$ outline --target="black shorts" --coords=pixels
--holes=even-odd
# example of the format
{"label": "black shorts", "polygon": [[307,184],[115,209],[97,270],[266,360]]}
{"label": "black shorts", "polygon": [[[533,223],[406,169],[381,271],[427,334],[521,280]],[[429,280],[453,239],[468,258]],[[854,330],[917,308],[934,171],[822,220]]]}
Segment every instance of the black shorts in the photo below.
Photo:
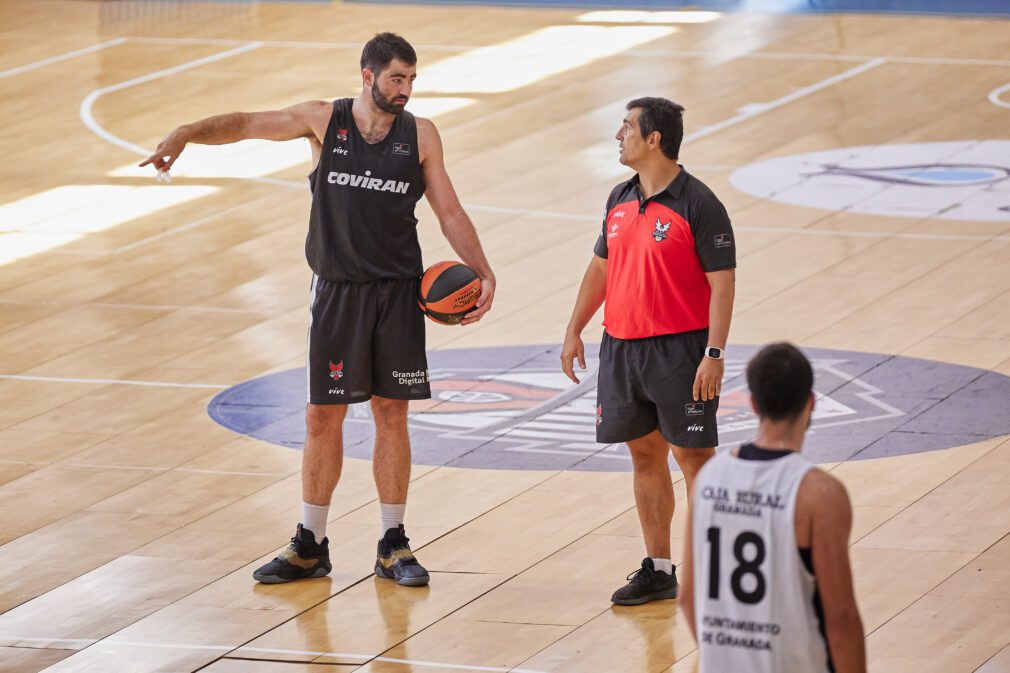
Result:
{"label": "black shorts", "polygon": [[710,448],[718,445],[716,422],[719,398],[697,402],[693,398],[693,383],[707,343],[708,329],[689,332],[631,340],[616,339],[605,333],[601,344],[597,394],[597,443],[611,443],[626,442],[643,436],[658,428],[665,439],[672,444],[688,448]]}
{"label": "black shorts", "polygon": [[334,282],[313,276],[307,363],[309,402],[315,404],[348,404],[366,401],[374,395],[387,398],[409,400],[431,398],[426,357],[424,316],[416,303],[420,279],[391,279],[366,283]]}

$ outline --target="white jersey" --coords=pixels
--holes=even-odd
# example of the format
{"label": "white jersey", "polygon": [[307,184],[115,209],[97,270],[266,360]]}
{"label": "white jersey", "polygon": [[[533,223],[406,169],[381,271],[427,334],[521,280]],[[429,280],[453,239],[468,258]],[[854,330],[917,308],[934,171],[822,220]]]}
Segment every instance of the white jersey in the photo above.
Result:
{"label": "white jersey", "polygon": [[829,673],[828,652],[814,604],[815,578],[803,564],[796,541],[794,517],[797,492],[802,478],[815,466],[797,453],[768,460],[744,460],[722,451],[704,465],[694,484],[693,519],[693,553],[696,624],[700,658],[699,673]]}

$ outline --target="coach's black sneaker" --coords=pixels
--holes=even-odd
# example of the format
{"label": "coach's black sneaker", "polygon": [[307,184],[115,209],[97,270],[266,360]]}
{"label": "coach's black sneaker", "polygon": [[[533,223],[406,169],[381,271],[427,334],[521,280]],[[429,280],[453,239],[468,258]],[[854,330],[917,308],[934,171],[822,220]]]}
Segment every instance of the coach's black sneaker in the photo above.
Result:
{"label": "coach's black sneaker", "polygon": [[383,538],[378,542],[377,559],[375,566],[375,574],[379,577],[393,580],[400,585],[409,586],[423,586],[429,583],[429,575],[425,568],[417,561],[409,547],[409,540],[405,535],[404,527],[401,523],[398,528],[391,528],[387,530]]}
{"label": "coach's black sneaker", "polygon": [[298,524],[295,535],[287,548],[271,561],[257,570],[253,574],[254,579],[265,584],[284,583],[299,579],[323,577],[331,571],[328,547],[328,538],[323,538],[322,543],[316,543],[314,535],[311,531]]}
{"label": "coach's black sneaker", "polygon": [[628,576],[629,583],[614,593],[612,597],[612,603],[619,605],[640,605],[651,601],[676,598],[678,594],[678,584],[675,568],[672,575],[655,569],[652,559],[647,557],[642,562],[641,568]]}

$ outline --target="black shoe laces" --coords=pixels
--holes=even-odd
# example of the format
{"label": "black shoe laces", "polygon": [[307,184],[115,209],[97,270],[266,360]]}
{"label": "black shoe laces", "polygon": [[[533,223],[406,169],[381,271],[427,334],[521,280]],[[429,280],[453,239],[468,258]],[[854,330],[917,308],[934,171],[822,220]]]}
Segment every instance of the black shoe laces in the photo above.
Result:
{"label": "black shoe laces", "polygon": [[627,579],[633,584],[644,584],[646,585],[654,583],[655,579],[655,571],[643,563],[642,567],[627,576]]}
{"label": "black shoe laces", "polygon": [[409,546],[409,539],[404,535],[400,535],[389,541],[389,553],[391,554],[396,551],[405,549],[412,554],[409,558],[402,558],[399,562],[404,565],[418,565],[417,561],[413,556],[412,551]]}

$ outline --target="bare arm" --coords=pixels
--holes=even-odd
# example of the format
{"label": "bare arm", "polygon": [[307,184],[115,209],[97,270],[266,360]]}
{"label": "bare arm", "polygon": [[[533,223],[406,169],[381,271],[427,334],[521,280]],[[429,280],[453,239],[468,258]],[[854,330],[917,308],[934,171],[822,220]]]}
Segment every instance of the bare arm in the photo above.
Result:
{"label": "bare arm", "polygon": [[473,268],[481,279],[482,291],[476,305],[476,310],[466,315],[461,324],[465,325],[478,321],[491,307],[495,290],[495,278],[481,245],[475,227],[463,208],[445,168],[441,140],[436,128],[428,119],[418,118],[417,125],[422,167],[426,188],[426,196],[439,221],[444,236],[464,263]]}
{"label": "bare arm", "polygon": [[827,641],[837,673],[866,673],[866,662],[864,632],[854,593],[848,546],[852,520],[852,508],[844,486],[835,478],[819,470],[810,472],[801,485],[798,500],[798,507],[810,512],[809,531],[815,574],[824,612]]}
{"label": "bare arm", "polygon": [[[708,345],[724,349],[727,343],[735,295],[735,268],[705,273],[711,289],[709,313],[709,328]],[[695,400],[710,400],[721,393],[721,385],[725,369],[725,361],[703,357],[695,378],[693,393]]]}
{"label": "bare arm", "polygon": [[166,136],[157,147],[154,153],[139,165],[144,166],[152,163],[160,172],[169,170],[188,143],[215,145],[234,143],[246,139],[291,140],[304,137],[313,138],[318,142],[322,142],[331,111],[331,104],[324,101],[308,101],[281,110],[250,113],[237,112],[213,116],[196,122],[178,127]]}
{"label": "bare arm", "polygon": [[[697,644],[697,638],[695,618],[693,563],[693,526],[691,513],[693,509],[693,502],[688,509],[684,548],[684,558],[681,568],[678,601],[691,633]],[[688,497],[690,502],[691,496],[689,492]]]}
{"label": "bare arm", "polygon": [[603,303],[605,298],[608,260],[594,254],[584,276],[567,330],[561,355],[562,370],[575,384],[580,382],[574,372],[573,360],[577,358],[581,369],[586,369],[584,350],[581,334],[587,324]]}

